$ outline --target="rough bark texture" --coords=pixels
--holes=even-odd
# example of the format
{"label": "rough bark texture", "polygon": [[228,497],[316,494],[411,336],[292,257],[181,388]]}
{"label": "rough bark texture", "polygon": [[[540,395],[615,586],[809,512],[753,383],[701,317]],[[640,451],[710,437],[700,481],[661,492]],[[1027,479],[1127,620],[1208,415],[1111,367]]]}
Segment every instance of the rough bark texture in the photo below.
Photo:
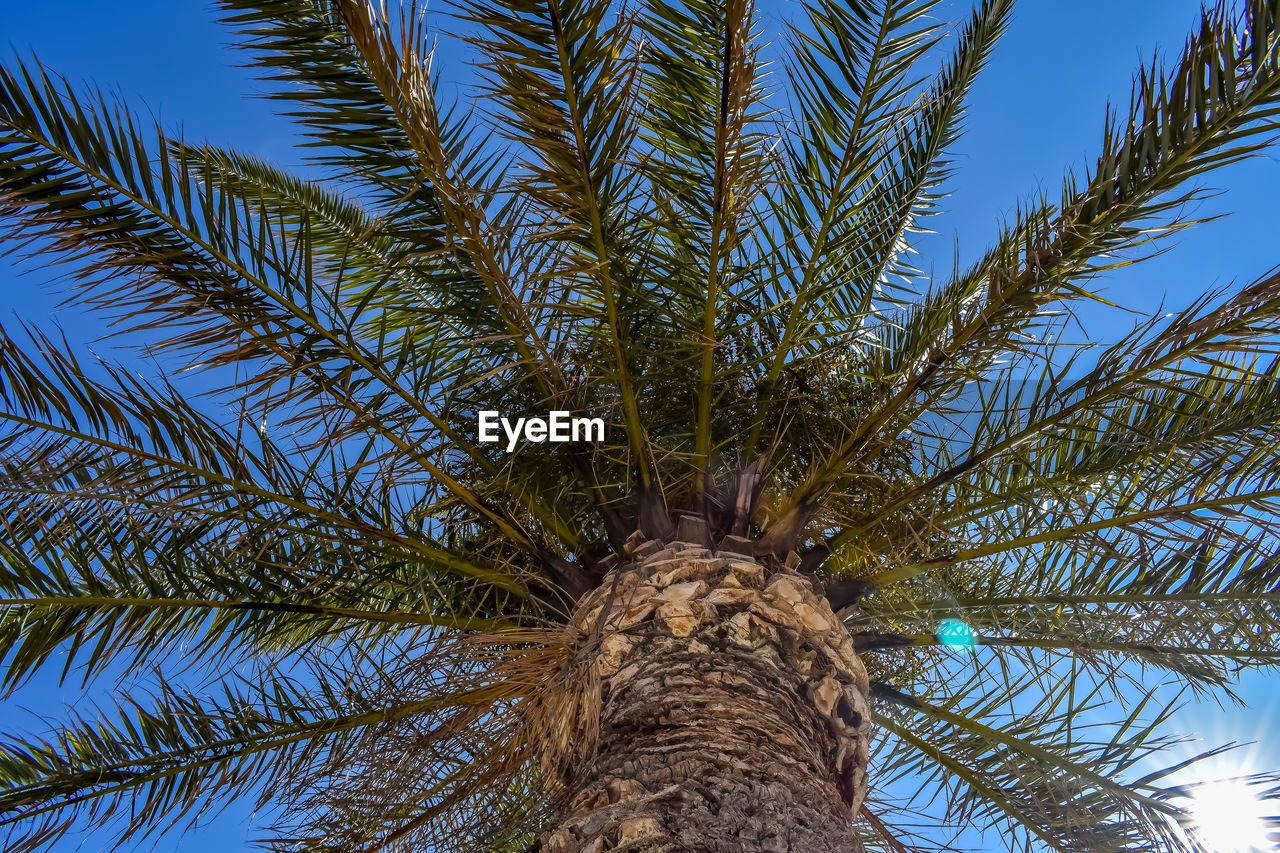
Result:
{"label": "rough bark texture", "polygon": [[630,560],[607,573],[601,586],[583,598],[571,623],[593,653],[601,691],[598,748],[593,760],[568,771],[560,781],[560,823],[541,840],[543,853],[689,851],[831,853],[860,850],[852,824],[866,789],[867,741],[870,725],[867,677],[846,632],[807,579],[778,564],[725,550],[716,553],[699,544],[649,542],[633,546]]}

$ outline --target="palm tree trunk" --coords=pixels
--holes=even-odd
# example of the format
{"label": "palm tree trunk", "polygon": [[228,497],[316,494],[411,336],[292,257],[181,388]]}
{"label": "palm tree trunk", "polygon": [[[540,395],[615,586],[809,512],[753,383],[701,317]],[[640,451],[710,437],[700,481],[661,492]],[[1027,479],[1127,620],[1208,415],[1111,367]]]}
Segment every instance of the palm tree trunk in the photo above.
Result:
{"label": "palm tree trunk", "polygon": [[570,623],[593,653],[600,684],[598,745],[593,755],[562,773],[557,825],[542,838],[542,853],[689,851],[831,853],[862,850],[851,824],[866,791],[869,723],[868,678],[843,627],[807,579],[782,566],[688,544],[650,541],[633,550],[631,561],[617,567],[580,604]]}

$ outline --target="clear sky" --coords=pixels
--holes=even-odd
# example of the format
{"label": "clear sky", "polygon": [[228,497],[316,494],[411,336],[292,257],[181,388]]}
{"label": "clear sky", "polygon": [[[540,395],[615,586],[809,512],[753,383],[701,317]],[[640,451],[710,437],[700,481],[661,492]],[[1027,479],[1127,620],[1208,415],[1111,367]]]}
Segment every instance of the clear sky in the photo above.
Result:
{"label": "clear sky", "polygon": [[[999,218],[1040,188],[1056,196],[1066,166],[1082,166],[1096,155],[1107,98],[1127,99],[1132,72],[1157,46],[1176,51],[1197,16],[1200,0],[1023,0],[1008,34],[970,100],[969,132],[955,152],[956,170],[946,214],[930,221],[938,235],[925,239],[922,263],[944,275],[957,248],[962,258],[972,257],[986,245]],[[252,97],[264,87],[235,65],[239,60],[206,4],[189,0],[55,0],[39,3],[0,1],[0,48],[6,57],[32,54],[73,81],[89,81],[119,94],[143,116],[155,116],[169,129],[182,126],[187,138],[233,145],[280,163],[295,164],[292,127],[271,115],[271,105]],[[1256,277],[1280,262],[1276,207],[1280,194],[1280,159],[1272,155],[1211,175],[1211,186],[1224,191],[1200,205],[1200,215],[1231,214],[1182,235],[1166,255],[1112,277],[1105,296],[1140,309],[1181,308],[1206,288]],[[1211,704],[1190,706],[1176,718],[1180,730],[1205,736],[1206,746],[1228,741],[1271,741],[1253,752],[1256,769],[1280,768],[1280,719],[1274,675],[1252,675],[1239,690],[1251,707],[1224,711]],[[15,317],[47,325],[56,318],[75,340],[89,341],[99,332],[90,319],[69,311],[55,313],[57,281],[29,265],[19,271],[10,259],[0,258],[0,323]],[[196,852],[249,850],[251,816],[247,806],[233,806],[225,815],[192,837],[162,840],[157,849]],[[42,680],[0,708],[0,730],[32,729],[34,719],[21,708],[57,719],[66,704],[79,701],[81,691]],[[1090,316],[1086,333],[1101,341],[1112,337],[1129,324]],[[98,851],[113,838],[69,839],[55,851]],[[951,0],[944,8],[963,11],[968,4]],[[767,14],[780,8],[775,0],[761,3]]]}

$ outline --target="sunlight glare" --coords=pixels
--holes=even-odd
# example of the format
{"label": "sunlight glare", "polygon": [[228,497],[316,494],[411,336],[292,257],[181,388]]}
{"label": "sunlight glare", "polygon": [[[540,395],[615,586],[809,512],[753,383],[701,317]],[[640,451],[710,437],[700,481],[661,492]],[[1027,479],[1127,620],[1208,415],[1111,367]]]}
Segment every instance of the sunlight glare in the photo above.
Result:
{"label": "sunlight glare", "polygon": [[1268,815],[1273,805],[1258,798],[1253,787],[1243,782],[1226,780],[1206,783],[1196,788],[1189,810],[1194,822],[1194,833],[1211,853],[1251,853],[1276,850],[1276,844],[1269,839],[1270,829]]}
{"label": "sunlight glare", "polygon": [[936,632],[937,639],[945,646],[951,649],[973,651],[978,644],[978,635],[974,628],[961,620],[953,618],[945,618],[940,622]]}

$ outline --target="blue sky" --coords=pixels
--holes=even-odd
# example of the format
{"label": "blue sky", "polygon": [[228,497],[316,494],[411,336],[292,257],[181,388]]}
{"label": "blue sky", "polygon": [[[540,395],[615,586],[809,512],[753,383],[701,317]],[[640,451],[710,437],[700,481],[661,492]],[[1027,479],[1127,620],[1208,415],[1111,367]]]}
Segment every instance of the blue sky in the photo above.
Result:
{"label": "blue sky", "polygon": [[[946,214],[928,223],[939,233],[923,241],[923,264],[945,274],[955,251],[967,259],[985,247],[999,218],[1040,188],[1056,195],[1066,167],[1086,164],[1096,153],[1106,101],[1127,98],[1132,71],[1158,46],[1176,50],[1197,15],[1199,0],[1023,0],[1011,29],[970,99],[969,132],[954,153],[956,169]],[[73,81],[88,81],[120,94],[132,107],[171,128],[182,126],[188,139],[230,144],[280,163],[295,164],[290,124],[271,115],[271,104],[252,97],[264,88],[235,64],[243,58],[227,46],[225,36],[205,3],[167,0],[62,0],[53,3],[0,3],[0,31],[5,55],[32,54]],[[1280,198],[1280,158],[1257,158],[1213,175],[1211,186],[1223,191],[1200,204],[1200,215],[1231,214],[1183,234],[1167,254],[1111,277],[1104,295],[1135,308],[1151,311],[1162,302],[1172,311],[1189,303],[1204,289],[1258,276],[1280,261],[1280,241],[1275,239],[1276,199]],[[1234,740],[1280,743],[1280,716],[1272,710],[1277,696],[1274,677],[1253,675],[1239,688],[1250,708],[1223,710],[1212,704],[1192,705],[1176,719],[1179,729],[1204,736],[1207,745]],[[47,325],[56,318],[75,340],[89,341],[99,332],[91,319],[70,311],[55,312],[57,283],[48,273],[0,259],[0,305],[5,323],[15,316]],[[251,816],[247,806],[233,806],[223,817],[189,839],[163,839],[158,848],[196,852],[248,850]],[[80,701],[80,690],[40,681],[0,708],[0,729],[29,728],[32,720],[20,708],[57,717],[66,703]],[[1126,329],[1128,322],[1114,314],[1087,314],[1085,332],[1103,341]],[[70,839],[55,850],[98,850],[112,838]],[[1271,745],[1253,752],[1261,768],[1280,768],[1280,748]],[[945,8],[959,11],[968,5],[952,1]],[[458,72],[445,66],[446,84]]]}

